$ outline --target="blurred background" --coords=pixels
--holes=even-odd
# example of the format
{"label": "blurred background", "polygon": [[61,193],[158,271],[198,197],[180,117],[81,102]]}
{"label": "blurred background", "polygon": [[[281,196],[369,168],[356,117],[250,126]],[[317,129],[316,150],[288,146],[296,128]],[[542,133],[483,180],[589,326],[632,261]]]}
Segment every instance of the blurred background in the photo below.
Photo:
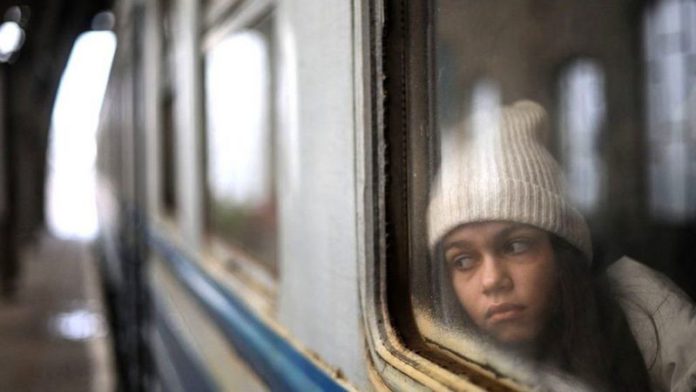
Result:
{"label": "blurred background", "polygon": [[97,270],[90,247],[97,228],[95,197],[95,137],[100,110],[116,44],[110,0],[71,0],[0,1],[0,348],[0,391],[108,391],[116,389],[112,351]]}

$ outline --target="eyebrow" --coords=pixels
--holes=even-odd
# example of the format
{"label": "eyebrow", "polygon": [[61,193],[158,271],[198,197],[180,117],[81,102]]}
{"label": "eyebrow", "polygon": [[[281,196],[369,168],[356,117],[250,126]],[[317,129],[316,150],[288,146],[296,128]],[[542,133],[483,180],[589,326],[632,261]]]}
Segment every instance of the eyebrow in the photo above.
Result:
{"label": "eyebrow", "polygon": [[521,230],[530,229],[531,227],[527,225],[519,223],[512,223],[512,224],[499,232],[495,234],[495,239],[498,240],[501,238],[507,237],[511,235],[513,233],[519,230]]}
{"label": "eyebrow", "polygon": [[466,248],[470,243],[471,242],[464,240],[459,240],[455,241],[449,242],[443,245],[443,253],[447,253],[447,251],[453,248],[461,248],[459,249]]}
{"label": "eyebrow", "polygon": [[[524,224],[518,223],[513,222],[507,227],[498,232],[494,236],[494,241],[500,241],[501,238],[504,238],[509,236],[513,233],[519,230],[523,230],[531,228],[529,226]],[[445,253],[449,250],[453,248],[465,248],[471,243],[466,240],[457,240],[443,244],[443,253]]]}

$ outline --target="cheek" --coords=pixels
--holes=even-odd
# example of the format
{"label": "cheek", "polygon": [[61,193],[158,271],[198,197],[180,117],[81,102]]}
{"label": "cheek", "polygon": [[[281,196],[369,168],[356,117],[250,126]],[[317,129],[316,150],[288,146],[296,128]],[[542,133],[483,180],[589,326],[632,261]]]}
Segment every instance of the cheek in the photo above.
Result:
{"label": "cheek", "polygon": [[479,320],[480,308],[482,307],[481,303],[481,295],[477,291],[474,284],[468,279],[460,273],[454,272],[452,274],[452,285],[459,302],[467,313],[475,322]]}
{"label": "cheek", "polygon": [[537,265],[525,271],[520,271],[517,281],[519,284],[520,293],[524,296],[527,303],[535,308],[542,318],[549,313],[556,295],[558,286],[555,265],[552,260],[548,260],[548,262]]}

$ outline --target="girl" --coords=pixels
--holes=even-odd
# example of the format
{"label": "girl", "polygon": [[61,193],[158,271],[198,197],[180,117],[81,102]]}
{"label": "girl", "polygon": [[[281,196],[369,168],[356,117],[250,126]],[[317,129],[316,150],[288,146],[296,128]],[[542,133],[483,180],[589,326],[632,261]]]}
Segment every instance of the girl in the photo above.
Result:
{"label": "girl", "polygon": [[696,387],[696,311],[692,302],[664,277],[625,257],[610,267],[607,273],[596,276],[591,271],[592,247],[586,222],[567,200],[560,168],[540,142],[547,125],[545,112],[538,104],[526,101],[503,109],[498,116],[488,115],[485,127],[465,136],[449,161],[444,161],[433,191],[428,211],[428,238],[434,256],[446,264],[452,289],[465,314],[465,324],[506,349],[564,371],[581,379],[597,390],[626,391],[693,391]]}

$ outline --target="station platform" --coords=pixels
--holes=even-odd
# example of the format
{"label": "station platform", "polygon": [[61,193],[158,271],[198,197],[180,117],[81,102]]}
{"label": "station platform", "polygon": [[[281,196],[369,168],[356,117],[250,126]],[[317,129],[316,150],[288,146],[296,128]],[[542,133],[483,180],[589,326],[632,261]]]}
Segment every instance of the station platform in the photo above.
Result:
{"label": "station platform", "polygon": [[10,300],[0,300],[0,391],[52,391],[57,392],[72,391],[112,392],[116,387],[115,364],[104,305],[101,295],[97,265],[91,253],[89,243],[59,239],[49,234],[43,234],[35,245],[25,250],[22,255],[22,271],[16,296]]}

